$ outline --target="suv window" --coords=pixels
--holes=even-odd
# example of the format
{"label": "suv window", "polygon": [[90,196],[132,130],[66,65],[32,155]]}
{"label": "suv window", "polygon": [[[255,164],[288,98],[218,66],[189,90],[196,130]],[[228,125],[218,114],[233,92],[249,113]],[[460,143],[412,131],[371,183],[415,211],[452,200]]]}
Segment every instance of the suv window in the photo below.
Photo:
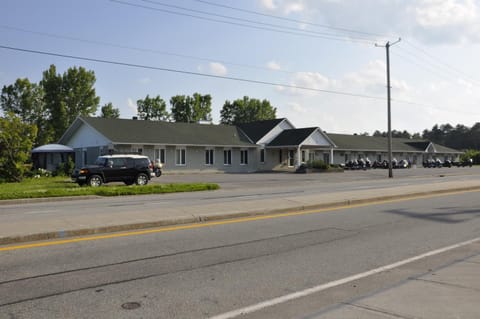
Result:
{"label": "suv window", "polygon": [[111,160],[113,165],[112,166],[113,168],[117,168],[126,167],[126,159],[124,158],[114,158],[112,159]]}
{"label": "suv window", "polygon": [[102,157],[98,157],[95,162],[94,164],[97,165],[102,166],[106,166],[107,162],[107,159]]}
{"label": "suv window", "polygon": [[144,167],[149,167],[150,163],[148,159],[144,158],[140,158],[142,159],[135,159],[135,166],[137,167],[146,168]]}

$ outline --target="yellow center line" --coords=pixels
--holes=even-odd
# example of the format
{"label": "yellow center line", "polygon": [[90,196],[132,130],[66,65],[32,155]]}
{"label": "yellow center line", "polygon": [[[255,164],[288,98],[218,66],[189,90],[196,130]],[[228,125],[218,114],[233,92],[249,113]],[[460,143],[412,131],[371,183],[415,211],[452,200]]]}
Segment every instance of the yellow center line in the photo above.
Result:
{"label": "yellow center line", "polygon": [[248,217],[244,217],[225,220],[199,223],[184,225],[178,225],[144,230],[124,232],[101,235],[79,237],[61,240],[52,240],[50,241],[0,247],[0,251],[9,251],[61,245],[80,242],[126,237],[158,233],[201,228],[247,222],[271,219],[296,216],[321,213],[336,211],[345,209],[349,209],[397,202],[401,202],[411,200],[438,197],[466,193],[477,192],[480,190],[465,190],[461,191],[455,191],[438,194],[422,195],[416,195],[405,198],[372,201],[367,203],[352,204],[326,208],[296,211]]}

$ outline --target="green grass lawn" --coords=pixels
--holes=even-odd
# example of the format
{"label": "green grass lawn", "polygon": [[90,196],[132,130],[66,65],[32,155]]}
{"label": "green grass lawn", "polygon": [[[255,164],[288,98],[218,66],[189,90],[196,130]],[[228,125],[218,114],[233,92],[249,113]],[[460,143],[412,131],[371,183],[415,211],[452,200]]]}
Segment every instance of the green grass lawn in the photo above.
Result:
{"label": "green grass lawn", "polygon": [[89,187],[85,186],[81,187],[77,184],[72,182],[68,177],[42,177],[40,178],[31,178],[25,179],[20,183],[6,183],[0,184],[0,200],[13,199],[35,198],[54,197],[79,196],[86,195],[109,196],[170,193],[177,192],[185,192],[209,190],[214,190],[219,188],[218,184],[204,183],[154,184],[153,183],[143,186],[135,186],[137,185],[128,186],[116,183],[99,187]]}

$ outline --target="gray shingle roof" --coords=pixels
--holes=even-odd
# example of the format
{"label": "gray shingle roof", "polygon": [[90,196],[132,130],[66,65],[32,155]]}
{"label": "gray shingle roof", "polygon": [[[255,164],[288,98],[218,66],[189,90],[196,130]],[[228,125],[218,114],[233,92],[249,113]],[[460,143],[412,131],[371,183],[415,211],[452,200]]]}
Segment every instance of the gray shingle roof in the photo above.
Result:
{"label": "gray shingle roof", "polygon": [[284,120],[284,118],[280,118],[282,119],[277,119],[265,120],[239,124],[238,127],[255,143],[256,143],[276,126]]}
{"label": "gray shingle roof", "polygon": [[239,128],[229,125],[220,125],[170,122],[122,119],[110,119],[91,117],[81,117],[81,119],[96,130],[114,143],[135,144],[141,143],[147,144],[184,145],[238,146],[255,146]]}
{"label": "gray shingle roof", "polygon": [[268,144],[268,146],[288,146],[299,145],[315,131],[318,127],[310,127],[312,128],[291,129],[282,131],[281,133]]}
{"label": "gray shingle roof", "polygon": [[[370,151],[387,151],[388,147],[388,137],[379,137],[355,135],[339,134],[333,134],[329,133],[327,134],[337,146],[337,150],[347,150]],[[395,152],[424,152],[430,144],[431,142],[427,140],[418,139],[392,138],[392,150]],[[436,144],[434,144],[436,151],[442,153],[461,153],[460,151]]]}

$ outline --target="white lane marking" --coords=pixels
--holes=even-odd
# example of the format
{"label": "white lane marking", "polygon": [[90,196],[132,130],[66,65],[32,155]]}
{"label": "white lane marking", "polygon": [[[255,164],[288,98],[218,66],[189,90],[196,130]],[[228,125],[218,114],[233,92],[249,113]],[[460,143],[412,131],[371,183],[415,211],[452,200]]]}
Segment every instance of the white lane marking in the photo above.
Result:
{"label": "white lane marking", "polygon": [[42,211],[28,211],[21,214],[27,215],[40,214],[42,214],[56,213],[60,210],[46,210]]}
{"label": "white lane marking", "polygon": [[361,273],[310,288],[292,293],[259,303],[235,310],[211,317],[209,319],[229,319],[234,318],[261,310],[265,308],[283,303],[306,296],[334,287],[338,286],[363,278],[379,273],[396,268],[415,261],[451,250],[474,243],[480,241],[480,237],[477,238],[435,250],[410,258],[403,260],[384,266]]}

